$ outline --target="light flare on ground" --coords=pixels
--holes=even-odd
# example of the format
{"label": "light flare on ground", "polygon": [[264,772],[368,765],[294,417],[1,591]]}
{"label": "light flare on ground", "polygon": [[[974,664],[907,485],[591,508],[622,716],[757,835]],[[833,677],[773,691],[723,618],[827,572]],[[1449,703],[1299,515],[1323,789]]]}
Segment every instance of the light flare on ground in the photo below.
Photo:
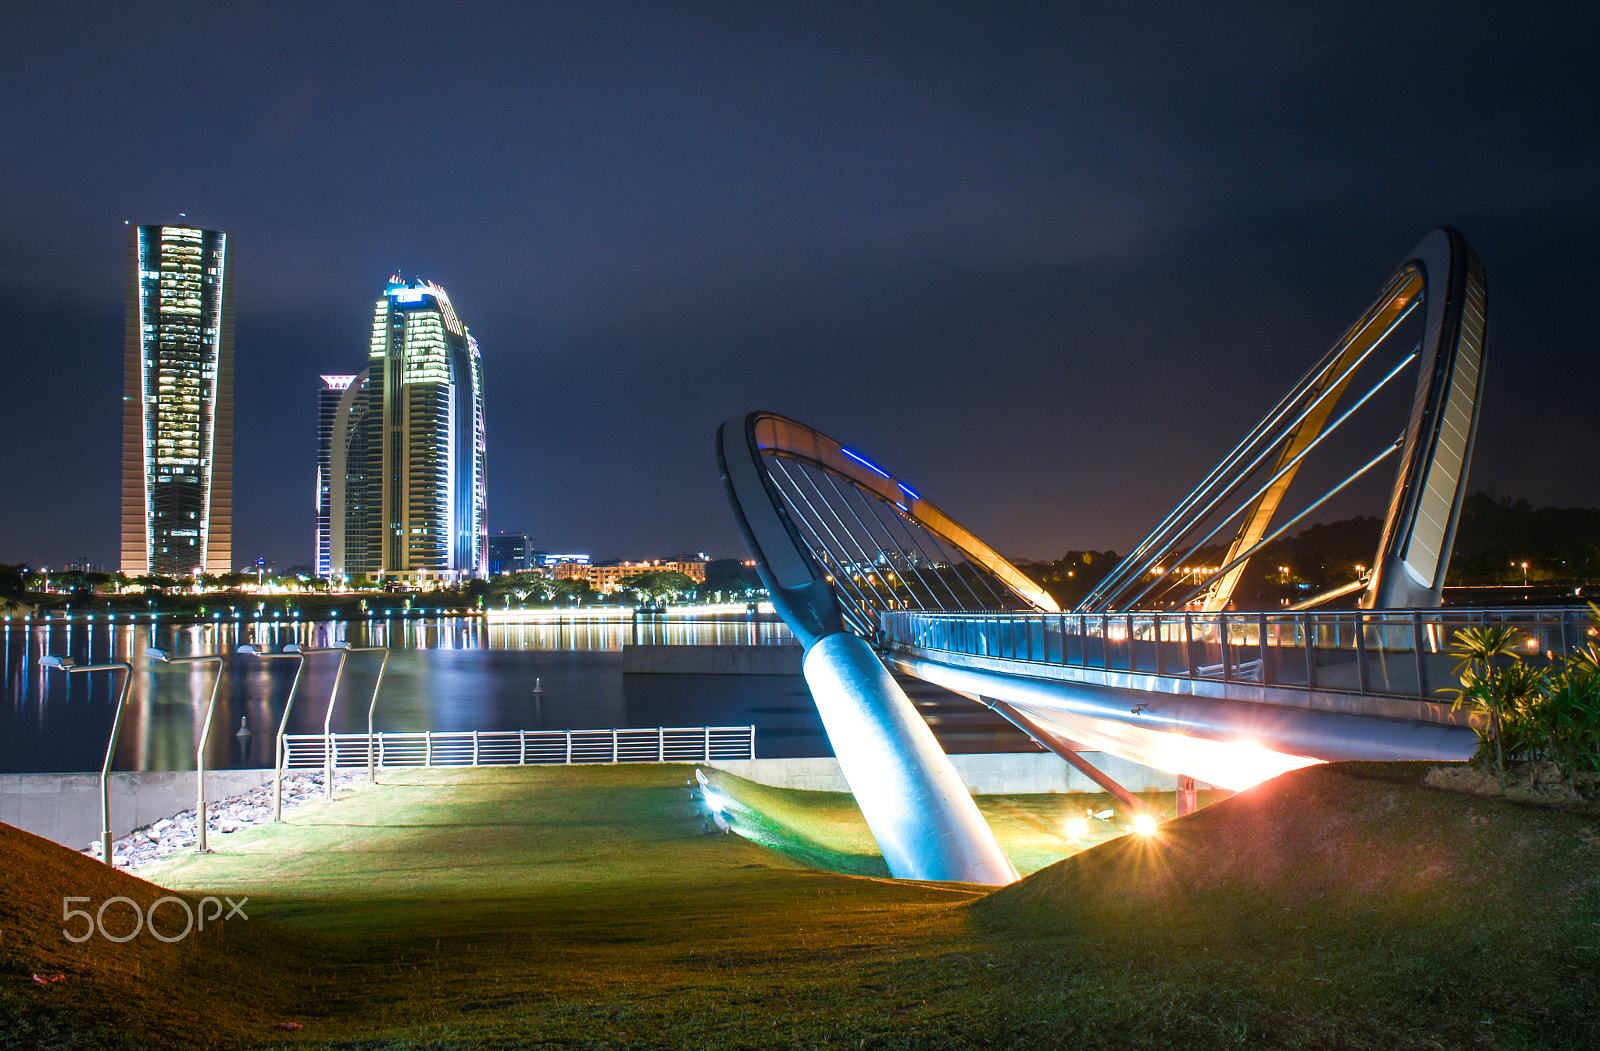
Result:
{"label": "light flare on ground", "polygon": [[1087,750],[1102,751],[1165,772],[1190,776],[1213,786],[1240,791],[1287,772],[1322,762],[1314,758],[1273,751],[1253,741],[1221,741],[1178,734],[1056,710],[1014,704],[1028,719]]}

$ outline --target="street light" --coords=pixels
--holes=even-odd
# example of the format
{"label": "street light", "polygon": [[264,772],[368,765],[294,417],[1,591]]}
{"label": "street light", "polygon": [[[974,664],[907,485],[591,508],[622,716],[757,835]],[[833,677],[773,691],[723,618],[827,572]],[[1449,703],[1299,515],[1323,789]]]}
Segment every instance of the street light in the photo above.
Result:
{"label": "street light", "polygon": [[376,783],[373,719],[376,704],[389,657],[389,647],[362,647],[355,651],[382,651],[383,655],[370,703],[369,704],[367,746],[369,775],[369,783]]}
{"label": "street light", "polygon": [[132,669],[128,662],[120,661],[94,665],[77,665],[70,656],[42,655],[39,664],[46,668],[59,668],[69,673],[120,670],[124,673],[110,731],[107,748],[100,778],[102,826],[101,842],[102,846],[102,859],[106,865],[113,865],[108,776],[116,745],[121,716],[129,690]]}
{"label": "street light", "polygon": [[281,653],[271,653],[260,650],[249,644],[243,644],[235,651],[242,655],[254,656],[264,659],[295,658],[298,662],[276,737],[274,776],[274,823],[281,822],[283,772],[286,759],[285,750],[285,735],[288,722],[305,663],[305,654],[297,644],[288,644]]}
{"label": "street light", "polygon": [[351,649],[347,643],[336,647],[314,648],[305,648],[303,652],[338,652],[340,656],[325,714],[324,727],[324,750],[325,800],[333,799],[333,790],[335,759],[335,747],[331,732],[331,719],[337,699],[338,689],[347,658]]}
{"label": "street light", "polygon": [[369,779],[375,783],[375,756],[373,742],[373,714],[389,656],[389,648],[381,646],[353,647],[346,644],[340,646],[321,648],[307,648],[302,652],[339,652],[341,656],[325,714],[324,731],[325,765],[325,798],[332,800],[335,762],[335,744],[331,729],[331,721],[337,699],[338,689],[347,657],[350,653],[369,652],[382,652],[384,656],[375,683],[368,714],[368,757]]}
{"label": "street light", "polygon": [[219,654],[174,657],[165,649],[150,647],[145,650],[145,655],[162,663],[175,664],[187,664],[215,662],[217,667],[213,685],[196,751],[197,775],[197,838],[196,853],[207,853],[207,815],[206,808],[204,751],[207,744],[217,695],[222,676],[223,657]]}

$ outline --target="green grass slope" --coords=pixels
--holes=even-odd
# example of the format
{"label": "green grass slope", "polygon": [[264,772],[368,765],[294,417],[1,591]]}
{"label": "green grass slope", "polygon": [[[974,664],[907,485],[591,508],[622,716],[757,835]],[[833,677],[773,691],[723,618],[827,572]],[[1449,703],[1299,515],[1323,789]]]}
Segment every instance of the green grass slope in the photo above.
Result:
{"label": "green grass slope", "polygon": [[[685,767],[396,771],[355,795],[299,809],[288,823],[218,837],[216,854],[175,858],[150,877],[189,895],[249,895],[249,920],[183,943],[67,944],[60,934],[64,894],[153,900],[162,891],[25,834],[0,829],[0,1047],[589,1048],[1165,1048],[1587,1048],[1600,1046],[1600,922],[1593,818],[1428,790],[1414,768],[1346,766],[1298,771],[1166,826],[1155,840],[1110,840],[1000,891],[812,871],[794,860],[798,842],[822,861],[870,856],[842,800],[726,786],[763,819],[786,853],[737,837],[704,834]],[[1059,826],[1046,801],[1017,796],[993,813],[998,828],[1031,829],[1042,849]],[[34,971],[67,973],[62,983],[33,984]]]}
{"label": "green grass slope", "polygon": [[[220,904],[211,924],[180,937],[189,922],[181,906],[169,901],[155,908],[157,939],[147,925],[130,940],[112,942],[136,930],[134,907],[114,898],[129,898],[144,916],[169,891],[30,834],[0,823],[0,1048],[91,1047],[107,1043],[178,1047],[236,1043],[266,1034],[311,992],[292,961],[316,955],[311,940],[265,921],[215,920],[229,910]],[[72,941],[89,930],[89,920],[65,914],[70,909],[99,916],[100,928],[84,941]],[[191,909],[200,910],[199,895],[186,895]]]}
{"label": "green grass slope", "polygon": [[1193,1043],[1223,1044],[1230,1032],[1268,1046],[1593,1048],[1600,1045],[1600,845],[1591,817],[1425,788],[1421,764],[1345,764],[1295,771],[1178,821],[1168,822],[1153,839],[1129,837],[1061,862],[973,905],[975,919],[1048,962],[1093,1005],[1085,1018],[1144,1016],[1151,1004],[1194,1025]]}

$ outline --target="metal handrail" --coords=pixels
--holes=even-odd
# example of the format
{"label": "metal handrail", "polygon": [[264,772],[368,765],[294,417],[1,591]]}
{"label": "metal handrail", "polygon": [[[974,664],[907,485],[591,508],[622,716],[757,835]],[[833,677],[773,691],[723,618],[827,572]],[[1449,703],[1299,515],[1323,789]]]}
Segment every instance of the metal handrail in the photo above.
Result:
{"label": "metal handrail", "polygon": [[1447,671],[1455,659],[1448,652],[1456,630],[1490,623],[1509,624],[1519,630],[1520,644],[1530,659],[1553,661],[1578,650],[1599,630],[1588,607],[1548,609],[1454,608],[1425,610],[1312,612],[1132,613],[1120,614],[910,611],[887,611],[881,615],[882,644],[888,649],[936,652],[1104,672],[1134,672],[1171,678],[1245,683],[1287,689],[1400,698],[1436,703],[1446,698]]}
{"label": "metal handrail", "polygon": [[422,767],[560,765],[638,763],[684,763],[755,758],[755,726],[664,727],[572,730],[445,731],[283,735],[286,768],[310,769]]}

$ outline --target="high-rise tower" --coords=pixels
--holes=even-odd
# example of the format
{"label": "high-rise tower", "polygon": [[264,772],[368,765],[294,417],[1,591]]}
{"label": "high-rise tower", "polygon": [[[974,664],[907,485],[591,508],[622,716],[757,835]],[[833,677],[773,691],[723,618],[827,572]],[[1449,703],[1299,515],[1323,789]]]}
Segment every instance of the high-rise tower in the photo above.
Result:
{"label": "high-rise tower", "polygon": [[408,284],[396,277],[376,304],[367,370],[348,384],[333,415],[329,463],[331,516],[327,530],[330,573],[444,582],[487,576],[485,445],[481,359],[478,346],[455,312],[445,291],[433,283]]}
{"label": "high-rise tower", "polygon": [[323,375],[318,402],[318,471],[316,491],[317,507],[317,535],[314,565],[316,575],[325,578],[330,576],[333,510],[335,506],[342,506],[342,499],[336,504],[334,498],[334,483],[332,471],[335,426],[340,402],[358,377],[345,375]]}
{"label": "high-rise tower", "polygon": [[125,574],[184,576],[231,571],[233,287],[226,233],[183,226],[139,226],[131,232],[126,329],[121,569]]}

